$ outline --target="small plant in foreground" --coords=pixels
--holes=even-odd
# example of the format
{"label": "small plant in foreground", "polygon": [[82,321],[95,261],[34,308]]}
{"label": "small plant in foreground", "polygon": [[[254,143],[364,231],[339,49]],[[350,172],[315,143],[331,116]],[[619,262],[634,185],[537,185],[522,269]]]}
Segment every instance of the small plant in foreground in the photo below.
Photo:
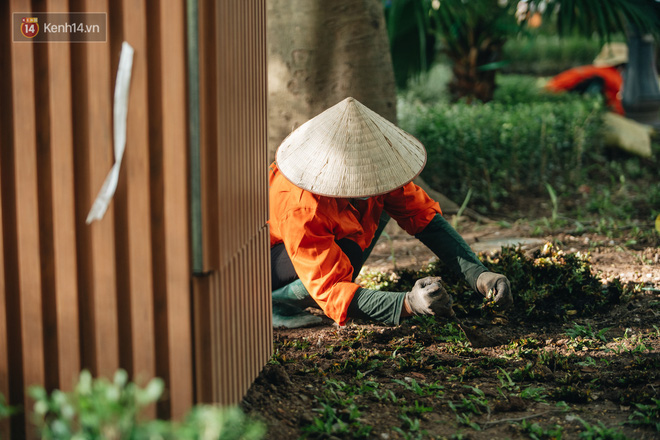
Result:
{"label": "small plant in foreground", "polygon": [[328,436],[342,434],[347,438],[367,438],[374,427],[364,425],[359,421],[360,413],[356,405],[352,404],[347,408],[343,410],[339,410],[328,404],[321,402],[322,408],[314,410],[319,412],[319,416],[314,419],[311,425],[305,426],[302,430],[305,434],[303,438],[315,438],[319,435],[324,436]]}
{"label": "small plant in foreground", "polygon": [[30,387],[29,392],[34,401],[34,420],[43,440],[111,440],[118,439],[135,440],[139,439],[186,440],[211,439],[234,440],[257,440],[263,438],[266,429],[261,423],[248,419],[238,407],[222,408],[204,405],[199,405],[193,408],[182,423],[159,420],[140,421],[138,416],[141,410],[159,399],[164,389],[163,381],[157,378],[153,379],[143,388],[129,381],[127,373],[123,370],[118,370],[111,381],[104,378],[93,379],[90,373],[86,370],[80,373],[79,381],[72,392],[53,391],[50,395],[41,386]]}
{"label": "small plant in foreground", "polygon": [[425,406],[426,405],[420,404],[416,399],[414,402],[414,406],[403,406],[402,409],[403,412],[409,414],[416,414],[421,415],[427,412],[432,412],[433,408]]}
{"label": "small plant in foreground", "polygon": [[660,399],[653,399],[654,404],[645,404],[635,403],[636,409],[629,417],[628,424],[644,426],[649,426],[653,428],[658,432],[660,432]]}
{"label": "small plant in foreground", "polygon": [[566,329],[566,333],[571,339],[575,339],[579,337],[594,339],[598,339],[604,342],[608,342],[604,335],[610,328],[604,328],[597,332],[592,329],[590,324],[583,326],[575,323],[573,327],[567,330]]}
{"label": "small plant in foreground", "polygon": [[161,379],[154,379],[143,389],[129,382],[127,372],[118,370],[111,381],[103,378],[93,379],[90,371],[83,371],[73,392],[67,393],[55,389],[50,396],[43,387],[31,387],[29,392],[35,403],[34,407],[35,419],[44,439],[84,438],[97,439],[106,438],[132,438],[135,434],[138,414],[142,408],[157,401],[163,392],[164,384]]}
{"label": "small plant in foreground", "polygon": [[393,379],[392,381],[402,386],[406,389],[412,392],[421,397],[432,396],[442,392],[443,386],[436,384],[438,383],[429,384],[423,383],[419,383],[413,378],[406,378],[406,380]]}
{"label": "small plant in foreground", "polygon": [[404,422],[403,429],[398,427],[394,427],[393,430],[403,436],[404,439],[409,440],[413,440],[422,439],[427,432],[421,429],[421,425],[420,420],[416,418],[412,419],[405,414],[403,414],[398,417]]}
{"label": "small plant in foreground", "polygon": [[449,401],[448,405],[458,416],[462,414],[466,411],[478,415],[483,414],[484,410],[490,413],[490,407],[483,391],[475,387],[469,386],[465,386],[463,387],[472,391],[472,393],[462,398],[460,402],[456,402]]}
{"label": "small plant in foreground", "polygon": [[546,428],[537,423],[534,423],[524,420],[516,425],[522,433],[526,434],[531,440],[542,440],[561,439],[563,427],[556,424]]}
{"label": "small plant in foreground", "polygon": [[471,420],[469,415],[464,413],[457,413],[456,416],[457,422],[461,425],[468,426],[477,431],[481,431],[481,426],[477,423]]}
{"label": "small plant in foreground", "polygon": [[609,428],[600,421],[597,422],[597,425],[592,425],[577,416],[576,419],[582,424],[585,430],[579,433],[579,439],[592,440],[627,440],[627,438],[621,431],[614,428]]}
{"label": "small plant in foreground", "polygon": [[4,396],[1,392],[0,395],[0,420],[9,417],[17,411],[18,410],[14,407],[7,404]]}
{"label": "small plant in foreground", "polygon": [[538,402],[545,402],[546,398],[548,397],[545,393],[545,388],[541,387],[530,387],[523,389],[520,393],[520,397],[524,399],[531,400]]}

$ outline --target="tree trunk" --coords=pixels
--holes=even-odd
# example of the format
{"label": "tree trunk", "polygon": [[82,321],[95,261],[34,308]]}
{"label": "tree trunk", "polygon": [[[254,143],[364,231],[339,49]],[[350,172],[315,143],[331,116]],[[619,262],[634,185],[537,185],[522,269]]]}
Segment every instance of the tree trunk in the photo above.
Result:
{"label": "tree trunk", "polygon": [[495,48],[489,45],[484,49],[473,47],[463,56],[453,56],[453,76],[448,86],[451,97],[453,101],[466,97],[469,103],[475,98],[482,102],[488,102],[492,100],[496,86],[496,70],[479,70],[479,66],[485,65],[499,61],[501,54],[501,47]]}
{"label": "tree trunk", "polygon": [[268,77],[268,144],[269,160],[273,160],[276,148],[290,132],[311,118],[347,97],[351,96],[392,122],[396,123],[396,92],[383,8],[381,0],[267,0]]}

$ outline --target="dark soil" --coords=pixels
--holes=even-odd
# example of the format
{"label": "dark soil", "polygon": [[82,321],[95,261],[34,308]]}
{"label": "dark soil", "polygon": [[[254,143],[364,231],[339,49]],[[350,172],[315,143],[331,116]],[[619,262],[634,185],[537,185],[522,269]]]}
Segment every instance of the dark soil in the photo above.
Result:
{"label": "dark soil", "polygon": [[[505,314],[489,320],[469,319],[462,326],[495,339],[494,347],[478,348],[469,343],[455,324],[415,318],[393,328],[366,322],[354,322],[341,329],[328,320],[319,326],[305,329],[275,329],[274,355],[240,404],[246,412],[268,424],[267,439],[325,438],[330,439],[357,438],[389,439],[444,438],[492,439],[497,438],[626,438],[643,439],[660,438],[660,307],[660,252],[656,243],[631,244],[626,238],[612,239],[594,234],[573,235],[567,232],[539,238],[525,245],[529,252],[549,240],[567,252],[589,252],[593,269],[605,283],[618,277],[623,283],[634,282],[638,286],[608,313],[562,322],[540,322],[518,321],[511,325]],[[388,226],[388,237],[381,238],[367,264],[366,270],[390,271],[402,268],[419,269],[434,257],[424,246],[395,227]],[[467,221],[458,229],[475,250],[491,252],[512,238],[529,238],[532,232],[523,226],[504,228],[493,223],[486,226]]]}

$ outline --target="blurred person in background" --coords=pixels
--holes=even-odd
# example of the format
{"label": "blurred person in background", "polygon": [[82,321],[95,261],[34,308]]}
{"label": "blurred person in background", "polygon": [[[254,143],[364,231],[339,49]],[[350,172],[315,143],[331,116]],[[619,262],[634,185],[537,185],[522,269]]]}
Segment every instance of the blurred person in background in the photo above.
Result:
{"label": "blurred person in background", "polygon": [[547,90],[554,92],[571,91],[569,92],[602,94],[608,107],[614,112],[623,116],[624,112],[622,101],[623,72],[628,61],[628,48],[626,43],[615,42],[605,44],[591,65],[576,67],[565,71],[552,78],[545,86]]}

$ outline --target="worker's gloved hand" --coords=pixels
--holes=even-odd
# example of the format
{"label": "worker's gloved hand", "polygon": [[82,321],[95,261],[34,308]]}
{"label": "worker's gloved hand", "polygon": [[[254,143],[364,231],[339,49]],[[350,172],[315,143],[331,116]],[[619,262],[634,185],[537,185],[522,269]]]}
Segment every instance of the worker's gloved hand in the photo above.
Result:
{"label": "worker's gloved hand", "polygon": [[477,278],[477,290],[489,300],[493,300],[497,308],[504,310],[510,307],[513,303],[513,299],[509,280],[503,275],[491,272],[484,272]]}
{"label": "worker's gloved hand", "polygon": [[452,298],[446,291],[442,285],[440,277],[428,277],[417,280],[411,291],[407,293],[405,298],[410,308],[413,315],[433,315],[437,317],[453,317],[454,313],[452,306]]}

